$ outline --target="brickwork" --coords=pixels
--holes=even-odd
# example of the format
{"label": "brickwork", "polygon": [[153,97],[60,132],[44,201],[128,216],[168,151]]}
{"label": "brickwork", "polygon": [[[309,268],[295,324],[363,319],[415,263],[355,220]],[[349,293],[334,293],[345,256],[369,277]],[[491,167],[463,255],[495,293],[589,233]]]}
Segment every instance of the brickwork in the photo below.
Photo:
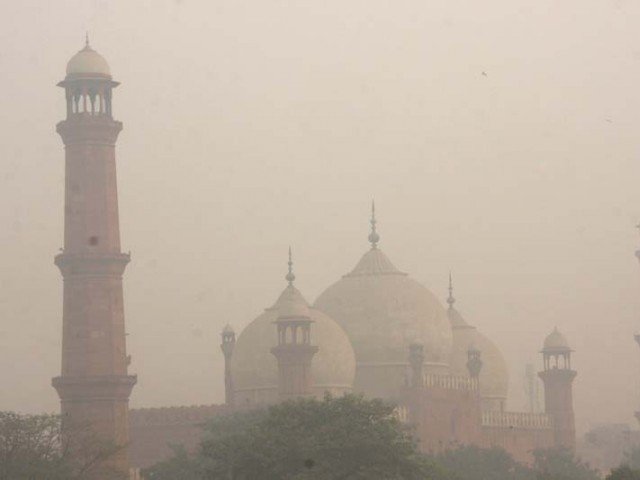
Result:
{"label": "brickwork", "polygon": [[[115,143],[123,124],[112,119],[110,113],[111,89],[118,84],[105,77],[95,78],[88,76],[71,79],[69,75],[60,85],[66,89],[68,106],[66,119],[58,124],[57,129],[65,145],[64,250],[54,259],[64,278],[63,303],[61,376],[54,378],[52,382],[60,397],[64,421],[71,425],[82,425],[96,440],[123,447],[105,466],[124,472],[129,471],[127,446],[129,442],[128,400],[137,378],[128,374],[129,358],[126,353],[122,277],[130,256],[121,252],[119,227],[116,176]],[[97,102],[104,106],[108,97],[108,109],[95,107]],[[103,96],[96,96],[96,92],[102,92]]]}

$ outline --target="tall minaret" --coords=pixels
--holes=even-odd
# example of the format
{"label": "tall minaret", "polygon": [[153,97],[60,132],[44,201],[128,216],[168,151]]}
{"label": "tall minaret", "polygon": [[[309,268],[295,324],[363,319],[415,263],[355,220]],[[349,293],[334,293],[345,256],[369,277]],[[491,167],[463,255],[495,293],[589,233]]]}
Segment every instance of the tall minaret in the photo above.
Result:
{"label": "tall minaret", "polygon": [[[66,424],[72,427],[74,436],[79,435],[78,431],[87,432],[98,442],[123,447],[96,469],[107,468],[128,473],[128,400],[137,377],[128,375],[129,358],[126,352],[122,276],[131,256],[121,253],[116,178],[115,145],[122,123],[112,118],[112,90],[119,84],[113,80],[106,60],[91,48],[87,39],[86,46],[68,61],[65,80],[59,83],[66,93],[66,119],[57,124],[57,130],[65,144],[64,250],[54,258],[64,279],[62,358],[61,376],[54,378],[52,382],[61,399],[61,408]],[[83,478],[102,480],[102,473],[87,473]]]}
{"label": "tall minaret", "polygon": [[225,368],[224,372],[225,386],[225,404],[230,407],[234,407],[234,392],[232,375],[231,370],[231,360],[235,346],[236,340],[235,330],[227,323],[221,334],[221,343],[220,347],[224,356]]}
{"label": "tall minaret", "polygon": [[554,426],[556,446],[575,450],[575,419],[573,407],[572,384],[577,373],[571,367],[571,350],[565,337],[556,329],[546,337],[542,351],[544,364],[543,369],[539,374],[544,384],[545,396],[545,412],[552,417]]}
{"label": "tall minaret", "polygon": [[278,316],[276,321],[277,333],[277,346],[271,349],[277,360],[279,373],[279,396],[283,400],[295,397],[308,396],[312,394],[313,381],[311,367],[313,357],[318,352],[318,347],[312,345],[311,334],[311,324],[313,323],[307,302],[293,284],[295,277],[292,268],[291,248],[289,251],[289,269],[286,278],[288,285],[278,300]]}

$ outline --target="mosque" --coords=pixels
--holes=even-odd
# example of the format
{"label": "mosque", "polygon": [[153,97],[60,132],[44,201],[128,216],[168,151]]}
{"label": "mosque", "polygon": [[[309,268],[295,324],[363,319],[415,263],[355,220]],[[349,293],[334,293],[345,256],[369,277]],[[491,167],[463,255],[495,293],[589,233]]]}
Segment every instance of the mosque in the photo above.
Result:
{"label": "mosque", "polygon": [[296,287],[291,251],[285,284],[281,295],[237,336],[230,325],[221,332],[221,349],[225,362],[225,405],[139,409],[128,411],[128,398],[138,378],[128,372],[130,359],[126,351],[121,279],[130,256],[120,251],[114,144],[123,125],[112,117],[113,88],[117,87],[105,59],[87,44],[68,62],[65,80],[58,85],[66,90],[67,117],[56,126],[65,144],[65,249],[54,259],[64,278],[62,373],[52,381],[61,399],[62,411],[68,418],[90,422],[99,435],[128,447],[112,461],[115,468],[146,467],[170,455],[169,444],[185,444],[189,449],[198,443],[202,423],[213,416],[258,407],[297,397],[337,396],[353,392],[395,403],[399,418],[415,427],[421,449],[432,453],[463,444],[503,447],[517,459],[530,462],[532,450],[557,446],[575,448],[572,383],[577,373],[571,368],[571,347],[557,328],[545,338],[542,350],[543,367],[539,374],[545,388],[545,413],[507,412],[508,367],[499,348],[456,310],[451,279],[445,306],[433,293],[395,266],[381,249],[374,207],[372,211],[369,244],[356,266],[330,286],[311,304]]}

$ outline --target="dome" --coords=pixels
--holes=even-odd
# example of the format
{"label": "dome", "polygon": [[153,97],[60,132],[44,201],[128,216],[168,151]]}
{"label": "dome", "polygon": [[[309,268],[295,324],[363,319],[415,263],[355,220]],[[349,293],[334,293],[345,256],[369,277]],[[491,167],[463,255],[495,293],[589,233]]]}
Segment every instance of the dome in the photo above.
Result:
{"label": "dome", "polygon": [[544,344],[543,351],[547,353],[562,353],[571,351],[568,342],[566,338],[563,334],[558,331],[557,326],[545,339]]}
{"label": "dome", "polygon": [[501,352],[491,340],[475,328],[467,323],[459,312],[451,305],[447,312],[453,331],[453,347],[451,359],[451,374],[461,376],[468,376],[467,362],[469,349],[474,348],[480,351],[482,363],[479,380],[480,394],[483,401],[483,408],[487,410],[503,410],[505,405],[508,393],[509,375],[507,364]]}
{"label": "dome", "polygon": [[323,292],[314,304],[315,308],[324,312],[336,320],[349,336],[356,355],[357,367],[355,389],[371,396],[393,398],[404,383],[411,343],[420,343],[424,345],[426,372],[446,372],[451,351],[452,335],[446,313],[439,301],[429,290],[396,268],[385,254],[374,245],[361,259],[353,270]]}
{"label": "dome", "polygon": [[111,78],[110,68],[105,58],[90,47],[88,41],[86,46],[72,57],[67,64],[66,71],[67,78],[89,78],[93,77],[104,78]]}
{"label": "dome", "polygon": [[308,304],[300,292],[292,285],[291,285],[283,291],[276,303],[276,305],[278,312],[278,318],[286,319],[289,318],[310,318],[311,314]]}
{"label": "dome", "polygon": [[241,405],[277,402],[278,396],[278,368],[276,359],[270,350],[277,345],[277,331],[275,321],[284,315],[303,313],[311,319],[311,344],[320,348],[313,358],[311,368],[314,385],[314,393],[320,396],[327,392],[338,396],[351,391],[355,373],[355,356],[349,339],[340,326],[327,315],[309,306],[305,299],[295,287],[290,285],[283,292],[273,307],[267,309],[240,333],[231,360],[231,369],[236,405]]}

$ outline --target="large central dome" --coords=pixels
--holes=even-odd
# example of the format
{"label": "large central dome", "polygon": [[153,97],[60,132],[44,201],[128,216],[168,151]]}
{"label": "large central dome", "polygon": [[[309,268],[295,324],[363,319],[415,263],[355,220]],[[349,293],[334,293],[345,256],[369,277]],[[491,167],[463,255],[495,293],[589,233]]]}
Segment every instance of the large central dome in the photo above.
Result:
{"label": "large central dome", "polygon": [[414,343],[424,344],[426,372],[447,373],[452,346],[452,332],[445,310],[437,298],[426,288],[395,267],[389,259],[377,246],[379,238],[375,230],[375,218],[372,222],[373,230],[370,239],[372,247],[361,259],[353,270],[323,292],[316,301],[314,307],[324,312],[340,324],[349,337],[355,351],[357,367],[355,389],[373,397],[393,398],[404,384],[408,364],[409,346]]}

